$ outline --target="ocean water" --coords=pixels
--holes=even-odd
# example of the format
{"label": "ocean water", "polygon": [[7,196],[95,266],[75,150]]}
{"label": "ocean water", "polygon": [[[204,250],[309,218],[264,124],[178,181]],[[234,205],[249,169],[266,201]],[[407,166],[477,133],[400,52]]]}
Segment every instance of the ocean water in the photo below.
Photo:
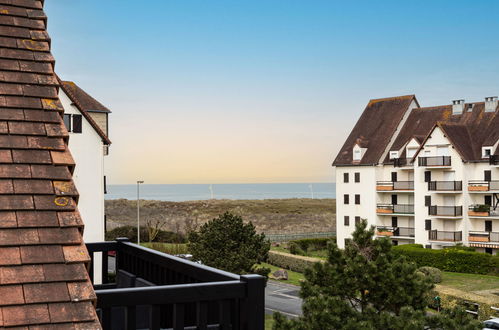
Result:
{"label": "ocean water", "polygon": [[[315,198],[319,199],[330,198],[335,198],[335,183],[273,183],[271,184],[215,184],[211,185],[207,184],[140,184],[140,198],[150,200],[173,201],[182,201],[216,199],[274,199],[297,198]],[[121,198],[133,200],[137,198],[137,184],[130,185],[108,185],[107,190],[106,199],[121,199]]]}

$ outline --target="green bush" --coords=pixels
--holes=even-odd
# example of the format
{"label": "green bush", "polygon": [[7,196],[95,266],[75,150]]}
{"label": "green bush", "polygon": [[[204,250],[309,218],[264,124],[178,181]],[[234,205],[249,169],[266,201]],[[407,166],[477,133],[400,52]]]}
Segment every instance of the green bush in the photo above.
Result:
{"label": "green bush", "polygon": [[311,238],[301,239],[290,241],[290,247],[292,244],[296,244],[299,248],[305,252],[319,250],[323,250],[327,249],[327,245],[329,241],[333,240],[335,238],[330,237],[328,238]]}
{"label": "green bush", "polygon": [[305,255],[305,251],[295,242],[290,242],[288,246],[288,248],[291,254],[298,255]]}
{"label": "green bush", "polygon": [[303,273],[306,269],[310,267],[317,262],[317,259],[308,257],[294,255],[281,252],[273,251],[269,251],[269,254],[267,262],[272,265],[285,269],[291,270],[297,272]]}
{"label": "green bush", "polygon": [[437,268],[443,271],[478,274],[482,274],[499,275],[499,256],[493,256],[489,254],[461,250],[456,248],[450,249],[445,249],[437,250],[405,245],[401,245],[393,248],[394,252],[407,257],[411,261],[415,262],[419,267],[428,266]]}
{"label": "green bush", "polygon": [[[107,232],[105,236],[106,241],[112,241],[120,237],[124,237],[128,238],[132,242],[137,242],[137,228],[134,226],[121,226]],[[172,243],[186,243],[186,240],[184,236],[173,232],[160,230],[158,234],[153,242]],[[149,235],[146,227],[140,227],[141,242],[148,242]]]}
{"label": "green bush", "polygon": [[418,269],[419,273],[420,272],[430,279],[432,283],[436,284],[442,282],[442,272],[440,269],[432,267],[427,266],[423,266]]}

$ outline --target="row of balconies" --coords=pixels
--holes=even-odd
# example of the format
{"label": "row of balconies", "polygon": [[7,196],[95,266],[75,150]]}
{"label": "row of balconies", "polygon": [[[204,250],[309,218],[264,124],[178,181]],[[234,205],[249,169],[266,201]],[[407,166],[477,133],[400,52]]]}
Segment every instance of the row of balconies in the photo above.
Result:
{"label": "row of balconies", "polygon": [[[400,237],[415,238],[415,229],[410,227],[399,227],[377,226],[377,236],[394,237]],[[462,242],[462,231],[451,231],[429,230],[428,233],[428,240],[433,241]],[[468,233],[468,241],[475,243],[499,243],[499,232],[472,231]]]}
{"label": "row of balconies", "polygon": [[[418,157],[418,166],[425,167],[429,167],[438,166],[442,167],[451,166],[451,156],[429,156],[427,157]],[[393,163],[394,167],[399,167],[412,166],[411,162],[412,158],[397,158],[393,159]],[[499,155],[490,155],[489,158],[489,164],[494,166],[499,165]]]}
{"label": "row of balconies", "polygon": [[[376,189],[378,192],[389,191],[414,191],[414,181],[377,181],[376,185]],[[462,191],[462,181],[431,181],[427,183],[429,191]],[[469,181],[468,186],[468,191],[473,192],[478,192],[499,191],[499,180],[489,181]]]}
{"label": "row of balconies", "polygon": [[[381,215],[386,214],[399,214],[413,216],[414,214],[414,204],[381,204],[377,204],[376,212]],[[428,206],[429,216],[461,217],[463,214],[463,206],[444,206],[432,205]],[[469,206],[468,215],[474,217],[499,217],[499,209],[492,209],[491,205],[479,204]]]}

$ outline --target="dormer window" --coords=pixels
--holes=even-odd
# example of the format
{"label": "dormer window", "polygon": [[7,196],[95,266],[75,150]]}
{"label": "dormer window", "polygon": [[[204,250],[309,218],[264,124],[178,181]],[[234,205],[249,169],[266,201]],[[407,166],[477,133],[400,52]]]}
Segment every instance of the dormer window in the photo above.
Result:
{"label": "dormer window", "polygon": [[492,151],[493,147],[482,147],[482,158],[490,158],[491,154],[492,156]]}
{"label": "dormer window", "polygon": [[353,160],[356,161],[360,161],[361,159],[361,152],[360,148],[358,149],[354,149],[353,154]]}
{"label": "dormer window", "polygon": [[389,156],[390,159],[395,159],[399,158],[399,154],[398,151],[390,151]]}

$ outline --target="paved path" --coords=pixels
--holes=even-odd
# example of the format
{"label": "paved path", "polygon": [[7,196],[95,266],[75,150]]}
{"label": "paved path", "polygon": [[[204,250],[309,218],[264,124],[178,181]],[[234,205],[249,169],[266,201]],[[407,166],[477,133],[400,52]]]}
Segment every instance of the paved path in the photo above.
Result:
{"label": "paved path", "polygon": [[299,296],[299,287],[293,285],[285,284],[269,280],[265,292],[265,310],[268,315],[274,312],[280,312],[289,317],[297,317],[302,315],[301,304],[302,306],[302,300]]}

